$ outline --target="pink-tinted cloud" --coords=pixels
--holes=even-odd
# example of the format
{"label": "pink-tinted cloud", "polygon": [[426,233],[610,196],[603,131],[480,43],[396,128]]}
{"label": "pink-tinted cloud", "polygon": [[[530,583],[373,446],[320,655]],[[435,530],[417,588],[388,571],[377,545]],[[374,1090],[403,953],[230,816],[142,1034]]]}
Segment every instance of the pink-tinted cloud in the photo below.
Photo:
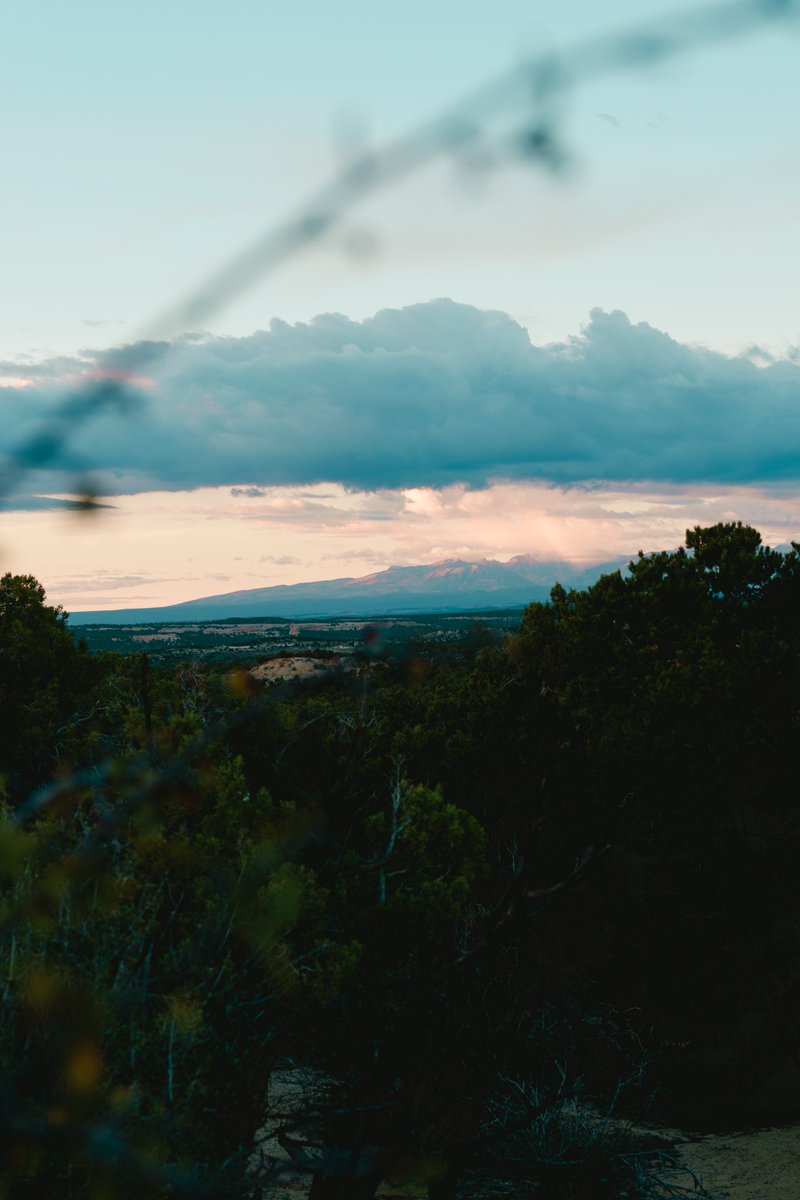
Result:
{"label": "pink-tinted cloud", "polygon": [[[225,590],[365,574],[393,565],[431,564],[444,559],[508,559],[520,553],[585,566],[680,544],[688,527],[738,519],[757,526],[771,545],[800,538],[800,499],[792,489],[651,487],[561,489],[525,483],[504,483],[477,490],[463,486],[364,494],[326,483],[315,489],[266,489],[262,497],[231,496],[228,488],[120,497],[115,508],[86,521],[65,513],[31,512],[6,515],[0,547],[0,569],[37,574],[54,600],[74,609],[172,603]],[[316,505],[315,494],[326,498]]]}

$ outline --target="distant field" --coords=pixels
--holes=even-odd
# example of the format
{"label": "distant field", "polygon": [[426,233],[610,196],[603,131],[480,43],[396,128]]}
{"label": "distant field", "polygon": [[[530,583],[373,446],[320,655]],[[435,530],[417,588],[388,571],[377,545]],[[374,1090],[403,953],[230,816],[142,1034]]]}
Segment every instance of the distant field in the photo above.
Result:
{"label": "distant field", "polygon": [[324,620],[310,619],[294,621],[285,619],[231,618],[227,620],[120,625],[100,624],[81,626],[75,633],[88,644],[91,652],[146,653],[155,661],[166,662],[203,659],[222,660],[234,657],[251,660],[262,660],[284,655],[303,656],[352,655],[360,649],[372,655],[402,653],[407,646],[422,642],[437,645],[453,644],[471,639],[498,640],[518,627],[521,617],[520,608],[485,612],[363,618],[342,617]]}

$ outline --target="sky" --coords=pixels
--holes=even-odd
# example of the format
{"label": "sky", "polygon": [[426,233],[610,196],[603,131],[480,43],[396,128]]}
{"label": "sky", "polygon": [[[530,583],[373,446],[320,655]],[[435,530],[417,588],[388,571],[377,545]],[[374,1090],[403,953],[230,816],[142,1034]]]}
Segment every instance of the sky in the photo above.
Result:
{"label": "sky", "polygon": [[[159,318],[233,256],[288,217],[354,154],[382,146],[535,55],[564,66],[572,48],[659,22],[674,38],[692,33],[679,3],[567,0],[556,6],[499,0],[491,5],[324,3],[142,1],[135,6],[41,0],[0,17],[0,144],[5,162],[0,200],[0,448],[8,456],[66,394],[84,393],[103,378],[126,378],[128,402],[92,416],[45,469],[28,470],[0,515],[0,570],[33,573],[68,610],[157,605],[236,588],[366,573],[396,563],[532,554],[588,562],[679,544],[687,526],[739,518],[757,526],[772,544],[799,537],[800,171],[796,126],[800,97],[800,19],[794,17],[669,58],[576,80],[552,94],[523,93],[496,119],[478,110],[479,134],[352,207],[328,234],[298,250],[196,326],[174,330]],[[104,506],[79,518],[68,498],[90,487]],[[542,128],[548,137],[544,156],[524,152]]]}

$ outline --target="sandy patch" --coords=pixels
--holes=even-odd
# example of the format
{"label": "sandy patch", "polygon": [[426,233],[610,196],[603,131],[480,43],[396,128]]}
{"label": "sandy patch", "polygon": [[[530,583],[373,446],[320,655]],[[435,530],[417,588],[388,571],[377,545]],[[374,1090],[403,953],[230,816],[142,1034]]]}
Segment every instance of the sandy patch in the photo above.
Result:
{"label": "sandy patch", "polygon": [[800,1196],[800,1125],[749,1132],[707,1135],[696,1141],[678,1143],[674,1148],[716,1200],[798,1200]]}
{"label": "sandy patch", "polygon": [[320,678],[333,671],[354,669],[351,661],[338,658],[323,659],[301,656],[281,656],[267,661],[251,669],[250,674],[259,681],[270,682],[282,680]]}
{"label": "sandy patch", "polygon": [[[692,1137],[675,1129],[653,1130],[628,1126],[634,1133],[663,1136],[665,1147],[670,1146],[676,1157],[685,1164],[715,1200],[800,1200],[800,1124],[784,1127]],[[273,1135],[277,1123],[273,1119],[262,1132],[258,1147],[262,1163],[272,1165],[274,1176],[264,1187],[264,1200],[300,1200],[307,1195],[310,1179],[309,1174],[297,1170],[286,1150]],[[315,1094],[320,1098],[320,1077],[313,1071],[298,1068],[275,1072],[270,1081],[270,1104],[273,1114],[290,1115],[301,1110]],[[423,1200],[425,1192],[416,1187],[403,1188],[385,1182],[378,1191],[378,1200]],[[684,1185],[691,1195],[692,1174],[676,1172],[671,1178],[671,1183]],[[492,1194],[498,1197],[507,1194],[506,1186],[514,1193],[514,1185],[499,1181]]]}

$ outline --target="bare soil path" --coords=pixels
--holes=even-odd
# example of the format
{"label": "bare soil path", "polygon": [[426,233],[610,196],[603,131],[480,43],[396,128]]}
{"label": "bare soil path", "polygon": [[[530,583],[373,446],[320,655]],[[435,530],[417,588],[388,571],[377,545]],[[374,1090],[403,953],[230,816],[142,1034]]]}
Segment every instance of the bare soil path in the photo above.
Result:
{"label": "bare soil path", "polygon": [[[674,1129],[659,1131],[715,1200],[800,1200],[800,1124],[755,1130],[691,1136]],[[307,1195],[309,1180],[307,1175],[292,1172],[287,1154],[273,1137],[261,1142],[261,1148],[275,1164],[285,1162],[289,1170],[264,1192],[265,1200],[300,1200]],[[276,1072],[271,1087],[273,1103],[285,1112],[301,1104],[318,1081],[315,1073],[299,1070]],[[378,1192],[379,1200],[422,1200],[422,1194],[413,1188],[405,1189],[385,1183]],[[675,1176],[674,1183],[692,1184],[688,1172],[685,1177]],[[498,1199],[509,1194],[499,1186],[495,1194]]]}
{"label": "bare soil path", "polygon": [[686,1163],[696,1173],[707,1190],[719,1200],[800,1200],[800,1124],[749,1132],[716,1134],[678,1144],[676,1148]]}

